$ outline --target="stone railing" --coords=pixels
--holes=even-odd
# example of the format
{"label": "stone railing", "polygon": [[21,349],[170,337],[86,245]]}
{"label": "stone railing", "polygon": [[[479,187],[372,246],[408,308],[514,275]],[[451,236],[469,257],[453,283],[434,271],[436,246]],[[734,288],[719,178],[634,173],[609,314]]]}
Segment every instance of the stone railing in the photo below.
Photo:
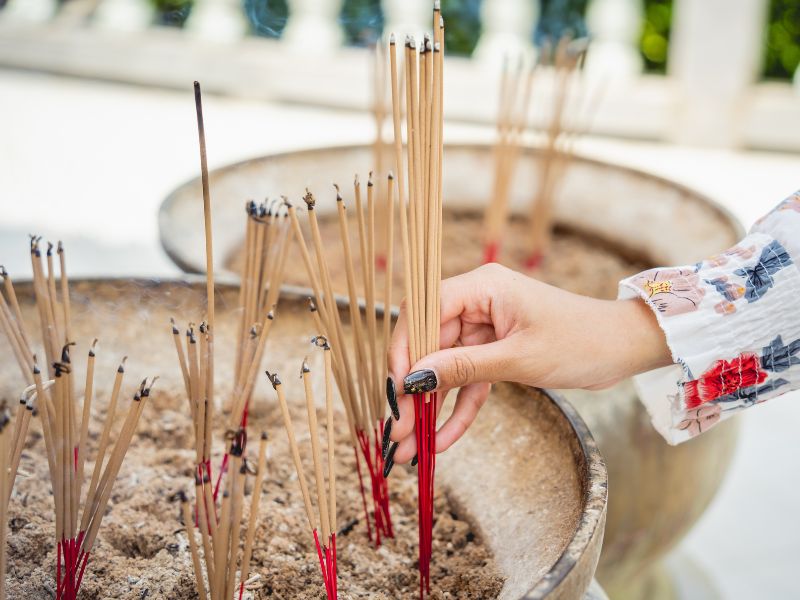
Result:
{"label": "stone railing", "polygon": [[[192,78],[202,79],[206,89],[228,94],[363,110],[370,103],[369,51],[342,46],[344,37],[338,18],[342,0],[288,0],[289,18],[280,40],[250,36],[251,25],[238,0],[196,0],[184,29],[154,26],[153,6],[146,0],[8,0],[0,13],[0,65],[71,75],[181,88]],[[768,0],[675,0],[667,76],[642,75],[642,63],[637,47],[642,15],[642,0],[590,0],[586,18],[593,42],[584,72],[587,79],[604,82],[604,95],[592,119],[592,132],[600,134],[713,146],[800,150],[800,97],[789,84],[757,83]],[[495,82],[501,58],[509,53],[534,53],[530,35],[538,18],[538,3],[531,0],[483,0],[481,7],[482,34],[471,60],[450,57],[447,73],[446,113],[450,119],[490,124],[495,117]],[[429,27],[431,0],[382,0],[385,32],[420,33]],[[539,96],[548,98],[547,88]]]}

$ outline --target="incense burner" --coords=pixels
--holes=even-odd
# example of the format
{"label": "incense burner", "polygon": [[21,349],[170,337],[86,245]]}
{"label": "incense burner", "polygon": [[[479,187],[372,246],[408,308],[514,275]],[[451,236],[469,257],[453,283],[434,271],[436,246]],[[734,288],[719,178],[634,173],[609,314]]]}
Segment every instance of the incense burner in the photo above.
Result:
{"label": "incense burner", "polygon": [[[450,511],[459,515],[490,551],[504,581],[500,599],[545,598],[580,600],[589,587],[598,561],[606,516],[607,482],[605,465],[584,422],[567,400],[551,394],[512,384],[499,384],[468,438],[439,458],[438,485],[446,492]],[[161,375],[145,427],[132,446],[132,459],[121,472],[117,493],[107,516],[107,528],[101,528],[97,572],[87,574],[87,594],[120,597],[115,585],[138,586],[123,593],[160,598],[189,598],[181,584],[191,580],[191,565],[183,542],[178,507],[168,500],[170,493],[191,481],[191,441],[185,430],[190,424],[180,371],[175,363],[169,317],[188,319],[203,312],[206,285],[201,281],[109,280],[72,280],[71,285],[73,332],[78,348],[85,349],[97,334],[98,409],[102,411],[107,401],[107,372],[113,372],[122,351],[128,356],[127,369],[135,380],[143,372]],[[304,410],[303,394],[294,380],[313,331],[302,290],[283,289],[264,362],[264,367],[286,375],[288,403],[298,415]],[[238,328],[237,286],[218,282],[216,310],[217,381],[220,400],[228,397],[234,359],[232,349]],[[292,507],[282,500],[294,483],[279,480],[277,465],[286,449],[275,445],[263,498],[264,529],[274,528],[275,515]],[[251,419],[256,428],[266,427],[279,418],[275,398],[265,376],[256,385]],[[12,585],[33,585],[48,578],[49,561],[44,567],[29,561],[20,567],[20,551],[12,551]],[[47,481],[25,476],[12,505],[19,506],[22,495],[33,505],[49,502]],[[0,361],[0,396],[14,398],[24,384],[11,359]],[[33,436],[22,462],[24,471],[37,474],[47,467],[40,454],[42,443]],[[30,284],[15,283],[24,319],[30,324],[38,322]],[[32,521],[23,531],[10,534],[15,548],[24,548],[30,528],[51,528],[51,523],[39,524],[21,508],[20,516]],[[366,536],[351,524],[349,533],[342,536],[342,557],[352,551],[345,544],[367,545]],[[0,356],[9,358],[11,350],[4,336],[0,336]],[[359,575],[341,566],[340,585]],[[438,543],[434,548],[434,562],[451,550]],[[257,553],[263,553],[275,539],[257,540]],[[277,571],[280,567],[267,562],[251,571]],[[413,556],[408,556],[403,566],[414,580]],[[390,486],[400,488],[403,482],[392,475]],[[290,545],[279,548],[294,554],[303,552]],[[416,526],[404,530],[416,539]],[[476,573],[462,574],[468,582]],[[214,435],[224,434],[221,423]],[[277,434],[271,444],[280,444]]]}
{"label": "incense burner", "polygon": [[[658,578],[659,560],[683,538],[711,502],[726,472],[737,436],[737,420],[730,420],[706,434],[678,447],[669,447],[650,425],[646,412],[639,402],[631,381],[625,381],[603,392],[564,391],[565,395],[585,419],[607,461],[612,495],[598,577],[613,597],[644,598],[648,586]],[[673,182],[639,171],[576,156],[554,200],[556,225],[644,266],[688,264],[734,244],[743,232],[734,218],[707,197]],[[297,201],[307,186],[322,196],[334,181],[349,181],[353,173],[363,173],[373,161],[370,146],[353,146],[307,150],[253,159],[211,172],[215,217],[215,241],[220,270],[242,244],[241,207],[245,199],[284,194]],[[202,248],[199,181],[193,180],[176,189],[163,203],[159,216],[162,244],[174,261],[187,272],[203,272],[204,266],[198,248]],[[445,220],[448,210],[472,211],[476,220],[490,193],[492,177],[491,145],[451,145],[445,147]],[[536,159],[537,151],[528,147],[523,152],[510,197],[511,214],[524,215],[536,187],[537,169],[525,167]],[[321,215],[331,203],[322,201],[316,206]],[[447,272],[448,248],[445,242],[443,262]],[[473,253],[480,258],[481,247]]]}

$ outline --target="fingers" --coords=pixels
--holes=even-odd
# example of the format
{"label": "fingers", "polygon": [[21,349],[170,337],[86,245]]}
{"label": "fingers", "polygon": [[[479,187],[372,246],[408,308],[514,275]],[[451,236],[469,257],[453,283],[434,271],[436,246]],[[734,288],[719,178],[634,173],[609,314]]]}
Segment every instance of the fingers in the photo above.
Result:
{"label": "fingers", "polygon": [[512,337],[480,345],[456,347],[439,351],[428,355],[413,365],[413,370],[403,379],[404,393],[410,394],[462,387],[468,384],[504,380],[515,380],[519,353],[515,339]]}
{"label": "fingers", "polygon": [[[417,454],[416,435],[414,424],[414,414],[413,399],[410,395],[406,397],[412,402],[409,406],[409,411],[412,417],[412,425],[410,430],[405,433],[402,437],[395,438],[395,433],[393,428],[392,434],[392,438],[399,443],[394,455],[394,463],[405,463],[411,460]],[[446,391],[437,395],[437,407],[436,411],[438,415],[445,400],[448,392]]]}
{"label": "fingers", "polygon": [[458,392],[453,412],[436,434],[436,452],[440,453],[446,450],[461,438],[474,421],[480,409],[487,400],[491,387],[490,383],[476,383],[464,386]]}
{"label": "fingers", "polygon": [[[388,369],[391,377],[393,373],[401,376],[407,373],[410,366],[409,351],[409,342],[407,326],[407,318],[406,305],[405,300],[401,303],[399,316],[395,324],[388,351]],[[401,383],[395,380],[395,384]]]}

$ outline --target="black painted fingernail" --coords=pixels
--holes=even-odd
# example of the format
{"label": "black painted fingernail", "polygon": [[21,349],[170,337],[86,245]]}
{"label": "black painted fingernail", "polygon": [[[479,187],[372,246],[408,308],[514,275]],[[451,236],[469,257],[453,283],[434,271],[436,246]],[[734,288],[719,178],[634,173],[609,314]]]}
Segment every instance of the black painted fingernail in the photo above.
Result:
{"label": "black painted fingernail", "polygon": [[385,423],[383,431],[382,442],[382,456],[385,461],[389,448],[390,440],[390,436],[394,420],[390,417]]}
{"label": "black painted fingernail", "polygon": [[424,369],[423,370],[415,371],[407,375],[404,379],[404,394],[418,394],[432,391],[437,388],[438,383],[436,375],[431,369]]}
{"label": "black painted fingernail", "polygon": [[387,454],[384,465],[383,472],[383,477],[387,479],[394,465],[394,455],[400,443],[394,442],[391,446]]}
{"label": "black painted fingernail", "polygon": [[418,458],[416,454],[412,459],[411,462],[411,466],[416,466],[418,463]]}
{"label": "black painted fingernail", "polygon": [[386,394],[388,403],[393,416],[395,420],[399,420],[400,418],[399,408],[397,402],[396,390],[394,382],[392,377],[387,377],[386,386]]}

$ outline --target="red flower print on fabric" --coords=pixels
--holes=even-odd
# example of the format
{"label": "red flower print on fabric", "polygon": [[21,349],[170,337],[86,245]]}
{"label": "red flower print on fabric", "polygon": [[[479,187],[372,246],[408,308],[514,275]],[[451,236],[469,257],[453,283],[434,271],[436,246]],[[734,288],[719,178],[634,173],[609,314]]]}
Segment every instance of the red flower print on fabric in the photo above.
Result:
{"label": "red flower print on fabric", "polygon": [[646,297],[659,312],[667,316],[671,316],[696,311],[705,294],[705,290],[701,284],[698,274],[692,270],[686,269],[653,269],[641,273],[633,278],[632,284],[642,290]]}
{"label": "red flower print on fabric", "polygon": [[757,355],[752,353],[745,353],[729,361],[718,360],[698,379],[686,382],[684,387],[686,407],[692,409],[725,395],[734,393],[740,389],[760,384],[767,378],[767,372],[761,369],[760,361]]}
{"label": "red flower print on fabric", "polygon": [[678,424],[678,430],[686,430],[692,438],[714,426],[720,419],[722,408],[717,404],[708,404],[686,412],[685,418]]}

